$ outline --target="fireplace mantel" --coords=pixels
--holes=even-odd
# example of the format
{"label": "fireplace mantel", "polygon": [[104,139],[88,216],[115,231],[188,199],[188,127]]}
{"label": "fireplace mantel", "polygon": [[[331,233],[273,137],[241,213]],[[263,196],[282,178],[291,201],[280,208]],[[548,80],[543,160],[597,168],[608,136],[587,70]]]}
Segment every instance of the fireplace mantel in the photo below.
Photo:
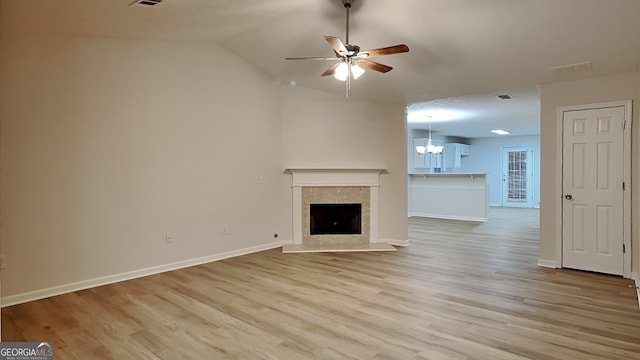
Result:
{"label": "fireplace mantel", "polygon": [[[378,217],[380,174],[386,173],[386,169],[356,168],[287,168],[286,172],[292,174],[293,242],[294,247],[304,247],[310,245],[302,238],[309,238],[306,232],[309,227],[302,223],[308,221],[308,216],[304,211],[307,200],[303,200],[303,188],[313,192],[312,188],[323,188],[334,187],[339,192],[349,188],[367,188],[368,195],[367,202],[368,213],[363,214],[363,221],[369,224],[366,230],[368,238],[363,239],[368,242],[365,247],[371,249],[377,249],[396,250],[392,246],[385,244],[388,248],[375,245],[380,243],[378,235]],[[351,245],[346,236],[343,245],[348,249]],[[335,249],[340,247],[333,242],[329,248]],[[323,250],[312,245],[316,250]],[[359,190],[348,190],[357,192]]]}
{"label": "fireplace mantel", "polygon": [[372,186],[379,187],[379,175],[386,172],[386,169],[343,168],[288,168],[287,171],[293,175],[292,186]]}

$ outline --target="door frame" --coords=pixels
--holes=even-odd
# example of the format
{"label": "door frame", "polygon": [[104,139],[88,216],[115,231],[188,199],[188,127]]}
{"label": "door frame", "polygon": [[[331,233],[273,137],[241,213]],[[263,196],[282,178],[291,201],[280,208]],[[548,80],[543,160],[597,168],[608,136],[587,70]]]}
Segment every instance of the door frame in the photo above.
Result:
{"label": "door frame", "polygon": [[556,189],[558,189],[555,206],[556,212],[556,239],[556,268],[562,268],[563,244],[562,232],[563,226],[562,216],[563,196],[562,190],[563,142],[564,138],[563,133],[564,113],[572,111],[587,110],[618,107],[624,107],[624,113],[625,129],[623,133],[623,180],[625,184],[625,190],[623,194],[623,243],[626,250],[623,256],[623,278],[631,278],[631,255],[634,250],[631,245],[631,195],[632,191],[631,182],[631,151],[632,109],[632,100],[626,100],[624,101],[619,101],[559,107],[557,112],[556,149],[556,175]]}
{"label": "door frame", "polygon": [[527,151],[527,155],[531,162],[527,161],[527,201],[521,206],[514,206],[512,207],[529,208],[535,208],[535,175],[535,164],[534,153],[535,149],[534,145],[511,145],[509,146],[501,146],[501,162],[502,172],[501,176],[502,180],[501,193],[501,206],[508,206],[505,198],[505,194],[508,190],[508,182],[504,181],[506,175],[507,178],[509,174],[505,174],[505,170],[508,165],[505,162],[505,152],[512,150],[519,149]]}

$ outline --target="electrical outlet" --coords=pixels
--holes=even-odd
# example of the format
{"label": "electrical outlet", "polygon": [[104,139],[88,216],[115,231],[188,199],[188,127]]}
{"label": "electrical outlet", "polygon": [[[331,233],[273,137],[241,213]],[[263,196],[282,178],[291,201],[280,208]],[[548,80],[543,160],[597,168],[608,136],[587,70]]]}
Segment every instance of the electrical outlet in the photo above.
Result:
{"label": "electrical outlet", "polygon": [[229,227],[226,225],[225,224],[222,228],[222,234],[225,235],[229,234]]}
{"label": "electrical outlet", "polygon": [[165,240],[167,244],[170,244],[174,242],[174,234],[168,232],[167,231]]}

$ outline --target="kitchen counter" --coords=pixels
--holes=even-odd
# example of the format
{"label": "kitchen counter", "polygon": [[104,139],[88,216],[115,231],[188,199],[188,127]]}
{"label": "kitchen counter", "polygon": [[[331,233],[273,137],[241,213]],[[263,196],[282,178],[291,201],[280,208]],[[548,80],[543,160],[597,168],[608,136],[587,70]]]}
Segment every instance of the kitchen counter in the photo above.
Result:
{"label": "kitchen counter", "polygon": [[488,187],[485,173],[429,173],[427,174],[409,174],[408,185],[409,207],[408,216],[428,217],[482,222],[488,220]]}

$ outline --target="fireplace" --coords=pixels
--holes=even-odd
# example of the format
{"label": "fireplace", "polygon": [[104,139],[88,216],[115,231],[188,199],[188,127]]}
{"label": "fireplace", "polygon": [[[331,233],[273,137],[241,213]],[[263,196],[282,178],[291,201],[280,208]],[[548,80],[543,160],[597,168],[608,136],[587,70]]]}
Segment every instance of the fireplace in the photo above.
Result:
{"label": "fireplace", "polygon": [[[334,246],[338,244],[366,244],[370,242],[371,238],[371,188],[363,186],[306,186],[301,189],[300,207],[301,223],[301,243],[306,245],[317,246],[325,245],[330,246]],[[313,209],[319,204],[334,205],[342,205],[353,204],[353,207],[359,207],[359,215],[360,231],[348,231],[340,232],[334,229],[333,233],[320,234],[316,233],[311,229],[313,221],[312,219]],[[346,210],[344,206],[339,206],[333,210],[345,212]],[[336,216],[339,214],[332,214]]]}
{"label": "fireplace", "polygon": [[[392,250],[396,249],[386,243],[380,241],[378,237],[378,205],[379,175],[385,170],[379,169],[287,169],[292,175],[292,194],[293,240],[288,249],[310,248],[320,251],[328,249],[377,249],[386,246]],[[331,219],[329,227],[318,230],[316,226],[319,219],[315,216],[326,216]],[[332,215],[325,214],[332,211]]]}
{"label": "fireplace", "polygon": [[340,235],[361,234],[361,212],[362,204],[358,203],[352,204],[337,203],[335,204],[310,204],[310,235]]}

